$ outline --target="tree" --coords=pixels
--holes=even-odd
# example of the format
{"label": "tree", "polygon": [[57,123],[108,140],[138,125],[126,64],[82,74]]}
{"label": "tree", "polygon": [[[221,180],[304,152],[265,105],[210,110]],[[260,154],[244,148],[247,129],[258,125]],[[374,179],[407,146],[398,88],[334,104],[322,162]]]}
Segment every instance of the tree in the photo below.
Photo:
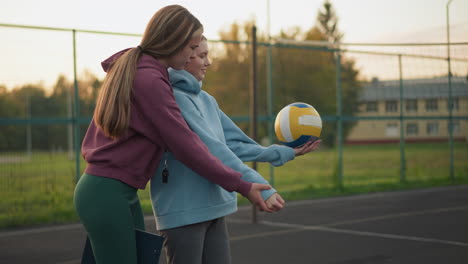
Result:
{"label": "tree", "polygon": [[[335,48],[310,46],[299,48],[279,48],[274,55],[275,78],[273,82],[276,87],[277,97],[276,108],[298,100],[309,103],[315,107],[321,115],[335,116],[337,107],[336,102],[337,81],[336,76],[337,67],[336,52]],[[343,115],[353,116],[357,109],[358,96],[361,85],[358,79],[359,72],[356,68],[354,61],[341,52],[340,69],[340,81],[342,92]],[[339,43],[344,35],[338,29],[338,19],[330,1],[326,0],[322,8],[318,12],[316,26],[305,32],[303,41],[327,41],[333,43]],[[323,123],[322,137],[326,145],[334,145],[337,137],[336,122]],[[344,122],[344,138],[348,134],[355,123],[351,122]],[[300,32],[296,31],[292,36],[282,33],[281,38],[287,38],[297,40]]]}
{"label": "tree", "polygon": [[[70,118],[73,110],[74,83],[63,75],[59,75],[56,82],[52,88],[47,89],[41,84],[26,84],[9,91],[5,86],[0,85],[0,117],[12,119],[27,119],[31,118],[40,120],[46,118]],[[67,130],[67,124],[57,120],[57,123],[45,124],[32,124],[32,148],[36,150],[64,150],[71,146],[68,136],[71,130]],[[78,81],[79,93],[80,117],[90,117],[94,109],[95,99],[99,88],[102,82],[95,76],[89,72],[85,72]],[[0,149],[9,151],[22,150],[26,148],[26,137],[27,125],[0,125]],[[85,134],[87,126],[81,126],[81,138]]]}
{"label": "tree", "polygon": [[[250,45],[224,42],[220,45],[210,44],[210,56],[212,59],[212,65],[203,84],[202,88],[206,90],[215,97],[220,105],[221,109],[229,115],[247,115],[249,112],[248,96],[250,76]],[[221,40],[228,41],[248,41],[248,32],[247,28],[254,24],[248,22],[243,25],[233,23],[228,30],[219,32]]]}
{"label": "tree", "polygon": [[[248,116],[250,107],[249,103],[251,78],[252,46],[243,42],[252,41],[252,28],[256,22],[252,20],[241,24],[233,23],[228,30],[220,32],[220,39],[226,42],[218,44],[210,43],[210,56],[213,63],[206,78],[202,87],[216,98],[222,110],[231,117],[242,116]],[[261,116],[267,114],[266,79],[266,50],[265,46],[258,45],[257,50],[258,98],[257,102],[258,106],[258,114]],[[268,125],[261,122],[258,128],[258,133],[260,137],[266,136]],[[258,43],[266,42],[267,36],[258,32],[257,39]],[[247,132],[248,122],[238,122],[238,125]],[[242,42],[240,43],[231,43],[233,42]]]}
{"label": "tree", "polygon": [[[278,113],[284,106],[293,102],[302,101],[312,105],[324,116],[334,116],[336,112],[336,70],[336,58],[333,50],[321,47],[299,47],[277,44],[272,49],[272,62],[273,114]],[[247,116],[249,112],[249,97],[251,57],[252,53],[251,46],[242,42],[251,40],[251,29],[256,21],[249,21],[242,24],[233,23],[229,29],[220,33],[222,43],[210,43],[210,55],[213,63],[202,87],[216,98],[222,110],[231,116]],[[330,3],[326,1],[324,5],[324,11],[317,19],[317,25],[304,33],[299,27],[281,31],[279,35],[272,38],[297,40],[324,40],[339,41],[343,35],[338,30],[337,19]],[[347,115],[351,115],[355,112],[359,83],[357,79],[358,72],[353,61],[343,56],[340,64],[341,78],[341,85],[343,92],[343,112]],[[258,93],[258,105],[259,115],[267,115],[267,96],[266,63],[267,49],[262,45],[258,45],[257,53]],[[322,135],[324,139],[324,144],[333,145],[336,138],[336,122],[325,123]],[[267,126],[261,123],[259,127],[259,137],[266,136]],[[259,33],[257,37],[259,43],[266,42],[268,37]],[[345,123],[344,131],[346,135],[352,126],[352,123]],[[240,123],[241,128],[246,129],[248,123]],[[318,26],[322,25],[323,30]]]}
{"label": "tree", "polygon": [[[5,150],[11,151],[25,148],[25,131],[24,126],[12,125],[0,125],[0,149]],[[16,100],[12,95],[7,89],[6,86],[0,85],[0,118],[17,118],[24,117],[26,111],[23,104],[21,100]]]}
{"label": "tree", "polygon": [[317,26],[321,33],[325,35],[327,40],[331,43],[338,44],[344,36],[345,35],[338,30],[338,22],[339,20],[333,7],[330,0],[325,0],[323,5],[323,9],[319,9],[317,16]]}

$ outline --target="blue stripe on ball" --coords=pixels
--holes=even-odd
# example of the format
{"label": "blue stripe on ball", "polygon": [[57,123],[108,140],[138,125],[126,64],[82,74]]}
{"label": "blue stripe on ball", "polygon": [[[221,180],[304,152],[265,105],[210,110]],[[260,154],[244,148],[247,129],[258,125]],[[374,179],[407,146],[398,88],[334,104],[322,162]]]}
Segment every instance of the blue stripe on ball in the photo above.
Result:
{"label": "blue stripe on ball", "polygon": [[300,146],[306,143],[311,137],[312,136],[308,136],[302,135],[297,140],[290,142],[286,142],[285,145],[286,145],[293,148]]}
{"label": "blue stripe on ball", "polygon": [[297,102],[298,103],[293,103],[288,106],[293,106],[301,108],[307,108],[312,107],[312,106],[305,103]]}
{"label": "blue stripe on ball", "polygon": [[302,136],[297,139],[297,140],[290,142],[285,142],[279,141],[283,144],[289,147],[294,148],[299,147],[303,145],[310,140],[311,141],[313,142],[319,139],[318,137],[314,136],[308,136],[302,135]]}

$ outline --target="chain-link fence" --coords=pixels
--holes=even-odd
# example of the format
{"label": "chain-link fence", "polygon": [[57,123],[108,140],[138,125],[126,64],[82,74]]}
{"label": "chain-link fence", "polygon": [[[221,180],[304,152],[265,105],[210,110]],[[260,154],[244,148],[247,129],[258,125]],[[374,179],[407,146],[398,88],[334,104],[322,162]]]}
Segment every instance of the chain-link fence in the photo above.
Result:
{"label": "chain-link fence", "polygon": [[[413,182],[434,183],[467,182],[468,174],[468,43],[455,43],[449,46],[452,55],[447,57],[447,44],[369,45],[343,45],[338,48],[309,42],[295,42],[278,40],[272,43],[259,41],[257,51],[257,67],[258,141],[265,145],[277,143],[273,130],[273,123],[277,112],[287,104],[300,101],[313,105],[319,112],[323,120],[322,147],[319,151],[298,158],[282,167],[274,168],[266,164],[259,164],[258,170],[281,192],[291,197],[300,192],[318,192],[322,189],[342,189],[360,186],[368,187]],[[140,35],[0,24],[0,34],[9,40],[2,43],[0,81],[0,227],[49,222],[62,222],[75,218],[72,200],[75,184],[86,164],[80,157],[80,144],[93,112],[95,99],[104,75],[100,67],[100,61],[122,49],[138,45]],[[248,134],[251,80],[252,43],[247,41],[209,41],[212,63],[202,87],[216,98],[221,108]],[[150,210],[147,192],[141,192],[142,203],[146,210]]]}

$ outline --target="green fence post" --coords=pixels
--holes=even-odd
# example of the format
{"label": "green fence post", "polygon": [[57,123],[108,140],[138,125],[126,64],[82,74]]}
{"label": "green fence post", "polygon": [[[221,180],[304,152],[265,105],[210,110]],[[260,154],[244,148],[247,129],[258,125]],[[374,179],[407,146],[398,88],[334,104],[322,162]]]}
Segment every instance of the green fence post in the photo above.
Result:
{"label": "green fence post", "polygon": [[[271,51],[272,47],[270,29],[270,2],[271,1],[267,0],[267,34],[268,38],[267,51],[266,65],[267,77],[267,102],[268,130],[269,144],[273,143],[274,120],[273,109],[273,101],[272,78],[272,64],[271,55],[272,57]],[[275,185],[274,171],[274,167],[270,164],[269,165],[270,184],[273,186]]]}
{"label": "green fence post", "polygon": [[31,121],[32,117],[31,110],[31,102],[29,92],[26,98],[27,108],[27,116],[28,122],[27,122],[26,141],[26,150],[27,156],[30,160],[32,157],[32,136]]}
{"label": "green fence post", "polygon": [[78,89],[77,70],[76,47],[76,30],[74,29],[72,30],[73,38],[73,59],[74,81],[74,116],[73,121],[74,127],[74,131],[75,159],[75,164],[76,168],[75,173],[77,183],[81,175],[80,174],[80,127],[79,116],[80,118],[79,109],[79,93]]}
{"label": "green fence post", "polygon": [[449,0],[446,5],[446,21],[447,29],[446,28],[447,35],[447,51],[448,73],[448,102],[449,108],[448,106],[449,114],[448,127],[449,137],[450,159],[450,178],[453,183],[455,181],[454,170],[454,155],[453,122],[453,108],[451,80],[451,68],[450,45],[450,41],[449,10],[449,6],[452,0]]}
{"label": "green fence post", "polygon": [[341,75],[341,54],[340,50],[335,50],[336,66],[336,86],[337,92],[336,101],[337,109],[336,107],[337,123],[337,141],[338,157],[337,168],[338,184],[338,188],[342,189],[343,185],[343,129],[342,106],[342,98]]}
{"label": "green fence post", "polygon": [[[274,120],[275,117],[273,113],[273,98],[272,75],[272,64],[271,55],[272,57],[271,51],[272,47],[271,42],[268,43],[267,52],[267,64],[266,62],[267,70],[267,99],[268,125],[268,129],[269,143],[272,144],[273,142]],[[275,183],[274,174],[274,168],[271,164],[269,165],[270,183],[273,187]]]}
{"label": "green fence post", "polygon": [[[257,141],[257,81],[257,29],[255,25],[252,28],[252,56],[251,71],[250,94],[250,129],[251,138],[255,141]],[[257,223],[257,210],[256,205],[252,205],[252,212],[251,223]],[[257,171],[257,162],[253,160],[252,165],[252,169]]]}
{"label": "green fence post", "polygon": [[404,124],[404,116],[403,112],[404,108],[403,106],[404,102],[403,91],[403,83],[402,62],[402,55],[400,54],[398,55],[399,73],[399,82],[400,104],[400,182],[404,182],[406,179],[406,168],[405,149],[405,145]]}

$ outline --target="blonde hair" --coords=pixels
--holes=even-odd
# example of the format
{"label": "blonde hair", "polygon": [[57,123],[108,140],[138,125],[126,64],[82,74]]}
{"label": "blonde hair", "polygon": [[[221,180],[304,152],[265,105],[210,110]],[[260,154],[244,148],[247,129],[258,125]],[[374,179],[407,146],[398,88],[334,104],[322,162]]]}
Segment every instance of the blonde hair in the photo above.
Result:
{"label": "blonde hair", "polygon": [[189,42],[194,32],[203,27],[198,19],[194,16],[185,8],[179,5],[171,5],[160,9],[152,17],[147,26],[139,47],[130,49],[118,58],[111,66],[104,80],[97,99],[96,106],[93,117],[96,124],[106,135],[112,138],[118,138],[125,134],[128,129],[131,113],[131,101],[134,77],[136,72],[138,59],[143,52],[148,54],[156,58],[165,58],[173,56],[183,49]]}

